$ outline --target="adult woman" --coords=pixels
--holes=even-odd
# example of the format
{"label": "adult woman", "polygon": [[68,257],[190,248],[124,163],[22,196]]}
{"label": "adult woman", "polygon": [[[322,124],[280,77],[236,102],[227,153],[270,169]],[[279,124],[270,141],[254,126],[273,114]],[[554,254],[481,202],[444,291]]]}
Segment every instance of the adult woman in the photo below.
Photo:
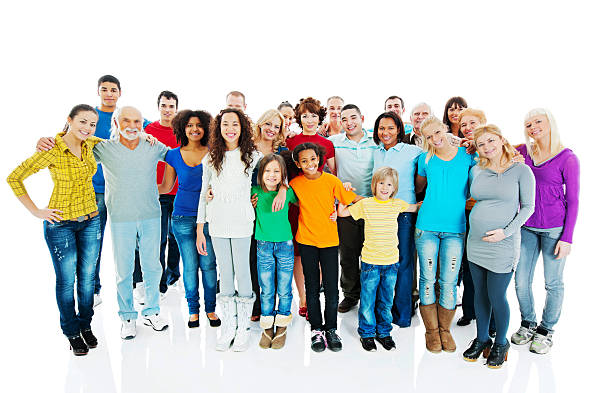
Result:
{"label": "adult woman", "polygon": [[455,96],[457,97],[452,97],[446,102],[444,112],[443,118],[443,122],[446,126],[448,130],[451,134],[458,138],[453,138],[453,142],[461,140],[459,139],[465,137],[460,130],[459,116],[462,110],[468,107],[466,100],[459,96]]}
{"label": "adult woman", "polygon": [[[399,185],[396,197],[410,204],[416,203],[414,180],[417,160],[422,151],[419,147],[401,142],[404,137],[404,126],[400,117],[394,112],[386,112],[378,116],[375,122],[373,140],[379,147],[374,152],[374,171],[381,167],[387,166],[397,170],[399,177]],[[405,212],[398,215],[399,266],[395,290],[395,295],[392,308],[393,323],[401,327],[407,327],[411,325],[411,318],[413,314],[412,295],[412,289],[414,266],[414,241],[413,232],[416,213]]]}
{"label": "adult woman", "polygon": [[205,310],[210,325],[214,327],[219,326],[221,322],[215,313],[216,303],[216,260],[210,237],[207,223],[202,226],[207,246],[207,255],[199,254],[196,247],[196,219],[198,211],[198,205],[202,182],[202,161],[208,153],[208,143],[210,131],[211,115],[204,111],[183,110],[176,115],[172,122],[172,128],[180,147],[169,151],[166,157],[166,167],[163,181],[159,188],[160,194],[172,188],[177,178],[179,184],[174,204],[174,211],[171,219],[173,228],[183,263],[183,278],[185,293],[190,315],[187,327],[194,328],[199,326],[199,275],[201,270],[204,293]]}
{"label": "adult woman", "polygon": [[[521,313],[521,328],[511,336],[514,344],[525,344],[531,341],[530,351],[540,354],[546,353],[551,349],[553,329],[559,318],[564,294],[563,273],[566,257],[570,253],[573,234],[578,212],[579,180],[579,161],[571,150],[563,147],[561,143],[555,120],[550,112],[544,109],[534,109],[525,116],[525,134],[526,144],[518,147],[518,151],[525,157],[525,162],[533,171],[536,181],[536,201],[535,212],[527,221],[521,231],[521,254],[515,277],[516,291]],[[536,329],[537,319],[533,303],[532,286],[534,270],[540,251],[543,257],[546,295],[546,300],[541,322]]]}
{"label": "adult woman", "polygon": [[[97,347],[97,340],[91,330],[91,321],[93,314],[94,276],[100,241],[100,223],[92,180],[97,168],[92,148],[101,139],[93,137],[98,119],[96,111],[92,106],[82,104],[76,106],[70,111],[64,130],[56,135],[55,144],[50,150],[38,152],[25,161],[8,176],[7,181],[22,204],[35,216],[44,220],[44,234],[52,259],[56,276],[56,298],[60,314],[60,323],[62,331],[69,341],[74,355],[87,355],[89,348]],[[54,185],[48,208],[39,209],[30,198],[23,182],[29,176],[48,166]],[[75,313],[74,295],[75,277],[77,289],[78,313]]]}
{"label": "adult woman", "polygon": [[[293,151],[298,145],[309,142],[314,143],[324,148],[324,158],[320,164],[319,171],[322,171],[326,163],[332,173],[335,173],[335,151],[332,142],[323,137],[317,133],[317,127],[321,125],[326,115],[326,109],[321,105],[320,101],[310,97],[308,97],[299,101],[295,108],[296,118],[297,124],[302,128],[303,132],[286,140],[286,145],[289,151]],[[299,316],[307,317],[306,296],[304,278],[298,244],[294,242],[295,263],[294,268],[294,278],[299,296]],[[294,240],[297,233],[299,210],[296,206],[290,205],[289,218],[291,224]]]}
{"label": "adult woman", "polygon": [[283,133],[286,139],[294,135],[290,130],[290,126],[294,123],[296,119],[294,110],[292,105],[287,101],[283,101],[277,108],[277,109],[282,115],[284,119],[284,124]]}
{"label": "adult woman", "polygon": [[[475,164],[474,156],[467,153],[466,148],[451,145],[447,136],[447,126],[431,115],[421,124],[424,152],[418,160],[417,192],[427,185],[426,196],[418,215],[415,232],[415,242],[419,258],[420,272],[419,284],[420,310],[426,330],[426,346],[429,351],[436,353],[443,349],[448,352],[453,352],[457,348],[449,330],[456,308],[456,285],[463,252],[466,223],[465,218],[465,209],[469,171]],[[439,299],[436,298],[435,284],[437,280],[440,290]],[[435,276],[439,267],[439,279]]]}
{"label": "adult woman", "polygon": [[[482,352],[491,350],[487,357],[487,366],[491,368],[500,368],[506,359],[510,345],[506,337],[509,321],[510,311],[506,297],[506,291],[518,259],[521,234],[519,229],[534,211],[534,193],[535,181],[532,172],[525,164],[513,162],[514,149],[502,135],[500,129],[493,125],[478,127],[473,134],[479,156],[478,166],[471,173],[471,194],[477,202],[470,213],[470,230],[467,243],[469,265],[475,288],[474,302],[477,327],[477,336],[463,355],[466,361],[476,361]],[[489,335],[489,322],[492,311],[494,315],[497,332],[493,346]]]}

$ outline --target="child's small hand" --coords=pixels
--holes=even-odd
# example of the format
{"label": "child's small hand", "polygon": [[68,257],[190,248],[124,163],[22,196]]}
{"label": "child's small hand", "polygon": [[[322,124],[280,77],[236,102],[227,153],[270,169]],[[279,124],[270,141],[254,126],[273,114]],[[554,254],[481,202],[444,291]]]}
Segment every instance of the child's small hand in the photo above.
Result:
{"label": "child's small hand", "polygon": [[343,187],[344,187],[346,191],[354,191],[356,190],[352,185],[350,182],[345,182],[344,184],[343,182]]}
{"label": "child's small hand", "polygon": [[214,198],[214,194],[213,193],[212,188],[209,188],[206,194],[206,198],[207,202],[211,202]]}
{"label": "child's small hand", "polygon": [[258,199],[257,194],[253,194],[251,197],[251,203],[253,207],[254,208],[258,207],[257,206]]}
{"label": "child's small hand", "polygon": [[338,215],[338,213],[335,209],[334,211],[330,216],[330,220],[334,222],[336,222]]}

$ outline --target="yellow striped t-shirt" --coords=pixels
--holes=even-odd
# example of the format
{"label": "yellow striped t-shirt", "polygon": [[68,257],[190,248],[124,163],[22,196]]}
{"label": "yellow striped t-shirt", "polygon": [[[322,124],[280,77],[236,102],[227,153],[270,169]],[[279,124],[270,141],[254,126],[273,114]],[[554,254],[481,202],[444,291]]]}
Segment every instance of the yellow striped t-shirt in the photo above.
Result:
{"label": "yellow striped t-shirt", "polygon": [[386,201],[381,201],[374,197],[370,197],[361,200],[353,205],[348,207],[351,216],[356,220],[363,218],[365,221],[365,227],[364,231],[365,237],[364,245],[362,249],[362,261],[374,265],[389,265],[399,261],[398,238],[397,234],[398,230],[397,218],[400,213],[408,210],[411,205],[400,199],[390,199]]}

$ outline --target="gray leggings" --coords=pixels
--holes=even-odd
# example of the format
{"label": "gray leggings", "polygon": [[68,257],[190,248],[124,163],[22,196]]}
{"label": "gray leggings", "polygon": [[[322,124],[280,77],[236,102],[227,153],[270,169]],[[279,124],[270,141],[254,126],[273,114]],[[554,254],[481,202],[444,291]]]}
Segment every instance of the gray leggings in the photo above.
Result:
{"label": "gray leggings", "polygon": [[249,257],[251,236],[243,238],[227,238],[211,237],[219,271],[220,279],[220,294],[226,296],[234,296],[236,292],[234,281],[236,279],[239,297],[251,297],[253,293],[252,290]]}

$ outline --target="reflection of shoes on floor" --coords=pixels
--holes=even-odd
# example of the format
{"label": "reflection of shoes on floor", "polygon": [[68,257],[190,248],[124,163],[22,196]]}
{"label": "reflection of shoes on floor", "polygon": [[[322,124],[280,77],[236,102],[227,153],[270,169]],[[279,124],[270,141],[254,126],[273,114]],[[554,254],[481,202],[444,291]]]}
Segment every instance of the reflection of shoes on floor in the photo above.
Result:
{"label": "reflection of shoes on floor", "polygon": [[358,302],[357,300],[345,297],[340,303],[338,306],[338,312],[343,313],[345,313],[349,311],[354,307],[356,306]]}
{"label": "reflection of shoes on floor", "polygon": [[461,286],[457,286],[457,291],[456,289],[457,295],[456,307],[457,306],[461,306],[462,304],[462,300],[463,290]]}
{"label": "reflection of shoes on floor", "polygon": [[133,296],[134,300],[137,304],[144,305],[145,301],[144,286],[145,285],[141,282],[137,283],[136,282],[136,286],[133,291]]}
{"label": "reflection of shoes on floor", "polygon": [[98,293],[99,294],[94,294],[93,308],[101,304],[102,303],[102,299],[100,294]]}

